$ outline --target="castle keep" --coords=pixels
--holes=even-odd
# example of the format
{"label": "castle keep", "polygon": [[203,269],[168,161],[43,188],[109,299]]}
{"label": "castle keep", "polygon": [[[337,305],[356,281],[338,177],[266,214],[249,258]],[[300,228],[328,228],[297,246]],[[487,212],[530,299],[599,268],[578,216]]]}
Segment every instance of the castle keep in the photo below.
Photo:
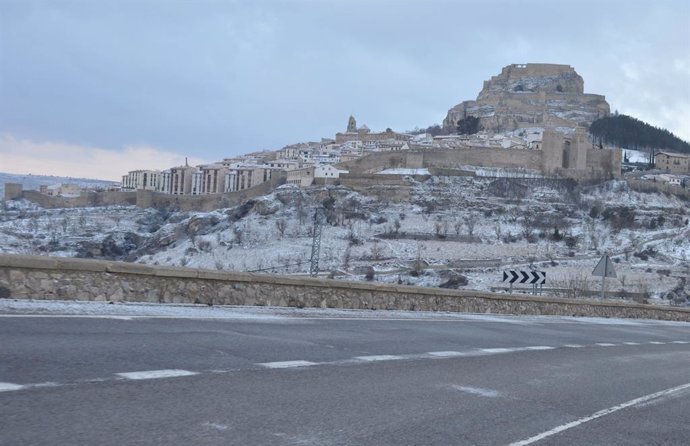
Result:
{"label": "castle keep", "polygon": [[603,95],[584,94],[584,80],[570,65],[544,64],[513,64],[503,68],[500,74],[485,82],[476,100],[465,101],[451,108],[443,122],[444,129],[454,133],[459,120],[472,116],[480,119],[480,124],[483,129],[492,132],[504,132],[528,127],[575,128],[579,126],[587,128],[593,121],[610,113],[610,108]]}

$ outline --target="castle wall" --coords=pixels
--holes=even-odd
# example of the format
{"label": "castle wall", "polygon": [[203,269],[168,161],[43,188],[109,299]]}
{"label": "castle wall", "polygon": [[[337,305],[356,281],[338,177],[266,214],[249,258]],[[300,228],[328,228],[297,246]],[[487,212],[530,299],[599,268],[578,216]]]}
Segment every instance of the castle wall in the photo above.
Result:
{"label": "castle wall", "polygon": [[[200,211],[209,211],[223,207],[227,207],[239,204],[248,199],[266,195],[279,185],[284,184],[285,180],[285,173],[281,175],[275,175],[271,180],[254,187],[237,192],[206,195],[176,195],[142,190],[130,192],[109,191],[105,192],[84,192],[78,197],[57,197],[49,196],[33,190],[21,191],[21,196],[16,196],[18,190],[21,190],[21,185],[9,186],[10,193],[17,198],[23,198],[35,203],[44,208],[50,209],[61,208],[95,207],[121,205],[136,205],[141,208],[156,207],[172,207],[187,211],[193,210]],[[8,193],[6,184],[6,198]]]}
{"label": "castle wall", "polygon": [[22,184],[18,183],[5,183],[4,190],[4,200],[8,201],[9,200],[21,199],[23,192],[23,188]]}
{"label": "castle wall", "polygon": [[537,170],[541,170],[542,160],[542,152],[537,150],[502,149],[494,148],[478,148],[474,149],[432,150],[424,151],[424,163],[423,167],[430,168],[456,168],[467,165],[487,167],[512,168],[521,168]]}
{"label": "castle wall", "polygon": [[99,192],[83,192],[79,197],[59,197],[49,196],[33,190],[23,191],[22,198],[26,199],[48,209],[65,208],[91,207],[124,205],[134,205],[136,202],[136,192],[119,192],[115,191]]}

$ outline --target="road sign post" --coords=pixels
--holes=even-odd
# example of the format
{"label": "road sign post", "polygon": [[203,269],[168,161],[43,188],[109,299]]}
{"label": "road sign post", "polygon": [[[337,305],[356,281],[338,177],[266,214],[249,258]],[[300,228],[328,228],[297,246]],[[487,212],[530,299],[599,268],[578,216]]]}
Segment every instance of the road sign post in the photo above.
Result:
{"label": "road sign post", "polygon": [[609,255],[604,255],[600,260],[594,269],[592,275],[602,277],[601,296],[603,300],[605,297],[605,281],[606,277],[617,278],[616,273],[612,262]]}

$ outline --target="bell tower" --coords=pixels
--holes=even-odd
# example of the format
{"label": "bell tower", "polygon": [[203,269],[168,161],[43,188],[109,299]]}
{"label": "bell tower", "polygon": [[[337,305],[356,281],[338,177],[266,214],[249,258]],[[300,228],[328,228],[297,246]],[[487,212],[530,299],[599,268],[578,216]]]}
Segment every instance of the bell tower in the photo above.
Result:
{"label": "bell tower", "polygon": [[356,121],[354,117],[352,116],[350,116],[348,122],[347,129],[347,133],[356,133],[357,131]]}

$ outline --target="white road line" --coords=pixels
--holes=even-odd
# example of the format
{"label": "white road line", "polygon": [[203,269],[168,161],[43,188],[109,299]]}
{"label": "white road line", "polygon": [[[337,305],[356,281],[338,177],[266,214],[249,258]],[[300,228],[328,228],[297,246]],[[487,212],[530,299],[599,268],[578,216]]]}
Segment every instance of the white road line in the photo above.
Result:
{"label": "white road line", "polygon": [[467,356],[468,354],[467,352],[449,351],[438,351],[436,352],[428,352],[428,355],[435,357],[444,358],[456,357],[461,356]]}
{"label": "white road line", "polygon": [[539,434],[524,440],[512,443],[508,446],[525,446],[536,442],[582,424],[613,413],[629,407],[632,407],[658,398],[662,398],[683,390],[690,389],[690,382],[683,385],[661,391],[634,399],[624,403],[605,409],[599,411],[591,415],[556,427],[548,431]]}
{"label": "white road line", "polygon": [[603,347],[607,347],[616,346],[616,344],[608,343],[596,343],[595,345]]}
{"label": "white road line", "polygon": [[141,371],[133,372],[125,372],[115,374],[121,377],[132,380],[136,380],[155,379],[196,375],[199,373],[196,372],[178,369],[164,369],[162,370]]}
{"label": "white road line", "polygon": [[499,392],[495,390],[482,388],[469,387],[465,386],[453,385],[451,387],[456,390],[474,395],[490,398],[495,398],[499,396]]}
{"label": "white road line", "polygon": [[353,358],[355,359],[368,362],[381,361],[386,361],[406,359],[405,357],[396,355],[373,355],[369,356],[360,356]]}
{"label": "white road line", "polygon": [[641,344],[640,343],[634,342],[624,342],[625,345],[633,346],[637,346]]}
{"label": "white road line", "polygon": [[539,351],[546,350],[551,350],[555,349],[555,347],[549,346],[529,346],[531,347],[526,347],[527,350]]}
{"label": "white road line", "polygon": [[649,343],[648,341],[648,344],[661,345],[666,343],[664,342],[654,341],[650,341]]}
{"label": "white road line", "polygon": [[13,384],[13,383],[0,382],[0,392],[13,391],[21,390],[22,389],[26,388],[26,386],[24,385]]}
{"label": "white road line", "polygon": [[262,363],[258,363],[257,365],[272,369],[294,368],[299,367],[305,367],[315,365],[318,363],[308,361],[300,360],[294,360],[292,361],[285,361]]}
{"label": "white road line", "polygon": [[566,344],[562,346],[566,348],[582,348],[585,346],[578,344]]}
{"label": "white road line", "polygon": [[484,348],[479,351],[484,352],[490,354],[498,354],[515,352],[521,350],[518,348]]}
{"label": "white road line", "polygon": [[686,344],[690,343],[690,341],[673,341],[670,343],[679,344]]}

